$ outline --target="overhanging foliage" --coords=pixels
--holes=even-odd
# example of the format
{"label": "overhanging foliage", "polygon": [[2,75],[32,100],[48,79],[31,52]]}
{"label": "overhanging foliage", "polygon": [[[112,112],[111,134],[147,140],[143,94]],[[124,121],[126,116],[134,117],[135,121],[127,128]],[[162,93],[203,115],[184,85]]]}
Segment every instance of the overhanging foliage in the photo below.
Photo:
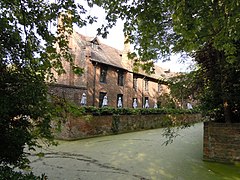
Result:
{"label": "overhanging foliage", "polygon": [[[15,166],[22,168],[29,162],[26,156],[25,148],[32,149],[39,145],[37,139],[53,140],[50,123],[53,116],[56,115],[56,107],[51,104],[48,97],[48,90],[46,82],[54,81],[52,72],[63,73],[62,63],[63,59],[72,65],[74,72],[81,74],[82,70],[81,68],[74,66],[70,50],[68,47],[68,37],[72,32],[72,24],[75,23],[80,27],[95,21],[95,17],[87,16],[84,18],[81,16],[87,12],[81,4],[77,4],[72,0],[58,0],[50,2],[46,0],[33,1],[31,0],[4,0],[0,2],[0,138],[1,142],[0,147],[0,164]],[[58,25],[57,19],[61,20]]]}
{"label": "overhanging foliage", "polygon": [[[213,1],[191,0],[154,0],[146,1],[142,0],[130,1],[121,0],[115,1],[110,1],[88,0],[104,7],[107,13],[107,20],[114,24],[119,17],[125,21],[124,32],[130,38],[127,40],[134,44],[138,55],[143,62],[160,59],[164,61],[166,56],[176,53],[186,52],[196,60],[201,71],[200,78],[204,84],[202,91],[205,97],[213,95],[213,98],[203,99],[202,103],[210,103],[211,105],[208,110],[217,112],[211,119],[223,122],[239,122],[238,113],[240,112],[237,94],[240,80],[238,74],[239,70],[239,66],[240,16],[239,10],[240,4],[238,0],[227,1],[211,0]],[[99,30],[99,34],[106,34],[105,28]],[[210,73],[215,74],[215,77],[207,75]]]}

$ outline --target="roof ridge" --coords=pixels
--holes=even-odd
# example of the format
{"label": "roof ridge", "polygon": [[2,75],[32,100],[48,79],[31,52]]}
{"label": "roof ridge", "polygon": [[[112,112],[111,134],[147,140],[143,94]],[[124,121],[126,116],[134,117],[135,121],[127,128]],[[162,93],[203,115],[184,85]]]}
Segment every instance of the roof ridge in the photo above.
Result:
{"label": "roof ridge", "polygon": [[84,40],[88,41],[87,40],[87,39],[91,39],[92,37],[92,39],[97,38],[100,44],[104,46],[106,46],[112,49],[116,50],[121,53],[124,51],[122,50],[120,50],[111,46],[100,41],[98,37],[100,37],[96,35],[94,38],[94,36],[90,36],[84,35],[75,30],[73,30],[76,34],[82,37],[84,37]]}
{"label": "roof ridge", "polygon": [[[123,52],[123,50],[120,50],[104,43],[99,43],[100,50],[94,50],[92,47],[90,51],[94,53],[92,58],[94,58],[91,60],[102,62],[100,63],[106,64],[120,68],[125,69],[132,72],[134,71],[127,68],[122,65],[121,55]],[[168,76],[167,73],[163,72],[165,71],[164,68],[154,63],[154,69],[155,69],[154,73],[147,75],[147,73],[142,71],[144,71],[145,70],[140,70],[138,73],[140,74],[149,76],[155,79],[157,79],[161,76]],[[91,39],[98,38],[97,36],[93,38],[89,36],[84,35],[74,30],[77,36],[75,36],[75,38],[79,38],[83,41],[87,42],[91,42],[90,38]],[[98,55],[98,59],[97,57]]]}

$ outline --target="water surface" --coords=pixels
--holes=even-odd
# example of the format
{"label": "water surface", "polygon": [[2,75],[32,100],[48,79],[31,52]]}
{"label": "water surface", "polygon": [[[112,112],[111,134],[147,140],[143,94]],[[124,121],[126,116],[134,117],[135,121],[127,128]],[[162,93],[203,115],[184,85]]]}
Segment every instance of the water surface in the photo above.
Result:
{"label": "water surface", "polygon": [[179,135],[173,143],[166,146],[162,145],[166,139],[162,136],[163,129],[158,129],[103,137],[93,138],[75,141],[60,141],[59,146],[41,150],[45,153],[45,157],[39,158],[36,156],[31,156],[33,171],[39,175],[44,172],[50,180],[71,180],[75,179],[88,180],[133,180],[137,179],[166,180],[170,179],[183,180],[240,180],[240,166],[206,162],[202,161],[203,141],[203,124],[199,123],[187,129],[180,130]]}

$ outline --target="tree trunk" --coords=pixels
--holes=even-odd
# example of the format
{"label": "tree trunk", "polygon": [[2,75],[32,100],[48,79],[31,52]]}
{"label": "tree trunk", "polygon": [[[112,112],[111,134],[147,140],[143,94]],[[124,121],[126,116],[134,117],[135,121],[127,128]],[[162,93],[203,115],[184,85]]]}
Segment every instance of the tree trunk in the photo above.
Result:
{"label": "tree trunk", "polygon": [[225,123],[231,123],[231,111],[228,100],[227,99],[228,96],[227,95],[226,89],[228,89],[227,86],[228,86],[227,79],[227,74],[225,69],[226,63],[225,58],[223,52],[217,52],[217,56],[219,60],[220,67],[221,79],[221,89],[223,101],[223,110]]}
{"label": "tree trunk", "polygon": [[227,123],[231,123],[231,112],[230,107],[227,100],[225,99],[223,100],[224,114],[225,122]]}

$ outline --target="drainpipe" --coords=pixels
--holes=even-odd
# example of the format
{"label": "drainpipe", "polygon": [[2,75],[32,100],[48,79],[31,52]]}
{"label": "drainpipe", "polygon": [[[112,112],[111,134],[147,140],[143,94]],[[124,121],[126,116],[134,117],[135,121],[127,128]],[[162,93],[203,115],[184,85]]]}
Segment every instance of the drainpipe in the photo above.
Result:
{"label": "drainpipe", "polygon": [[94,73],[93,86],[93,93],[92,106],[95,106],[95,100],[96,86],[96,72],[97,62],[94,63],[93,61],[94,69]]}
{"label": "drainpipe", "polygon": [[146,76],[144,76],[142,80],[142,108],[144,108],[144,81]]}

